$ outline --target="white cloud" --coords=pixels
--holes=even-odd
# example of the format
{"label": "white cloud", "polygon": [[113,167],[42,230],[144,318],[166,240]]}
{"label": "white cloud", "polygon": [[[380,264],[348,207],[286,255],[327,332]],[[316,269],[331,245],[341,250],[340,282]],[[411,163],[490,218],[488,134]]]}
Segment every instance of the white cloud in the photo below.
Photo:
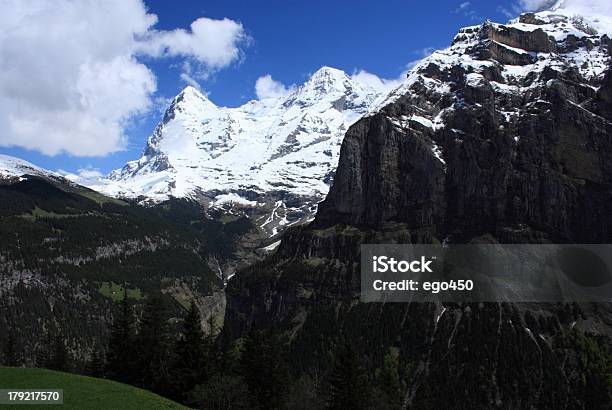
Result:
{"label": "white cloud", "polygon": [[78,169],[76,173],[71,173],[60,169],[56,172],[63,176],[67,179],[78,184],[85,186],[95,185],[100,183],[100,181],[104,178],[104,174],[97,168],[90,166],[86,166],[88,167]]}
{"label": "white cloud", "polygon": [[352,74],[351,78],[365,85],[384,93],[388,93],[402,84],[411,70],[424,58],[432,54],[436,50],[432,47],[428,47],[414,51],[414,54],[418,55],[418,58],[409,62],[405,65],[404,69],[397,78],[385,79],[364,70],[360,70],[356,71]]}
{"label": "white cloud", "polygon": [[292,85],[288,87],[280,82],[273,79],[270,74],[268,74],[257,78],[255,86],[255,90],[257,98],[261,100],[271,98],[277,98],[287,94],[293,90],[294,86]]}
{"label": "white cloud", "polygon": [[351,77],[354,80],[362,84],[381,92],[389,92],[394,89],[398,87],[402,82],[405,77],[405,72],[401,74],[399,78],[395,79],[387,79],[381,78],[374,74],[368,72],[364,70],[359,70],[352,74]]}
{"label": "white cloud", "polygon": [[141,52],[157,57],[168,56],[172,57],[177,56],[191,58],[204,65],[206,69],[215,70],[225,67],[239,59],[241,51],[239,46],[249,40],[243,28],[242,24],[226,18],[218,20],[200,17],[191,24],[191,30],[177,29],[170,31],[150,31],[146,37],[146,41],[139,43],[139,48]]}
{"label": "white cloud", "polygon": [[[198,75],[194,74],[191,62],[187,60],[183,62],[182,67],[183,71],[180,75],[181,80],[187,84],[192,86],[199,90],[201,89],[200,83],[193,77]],[[198,77],[202,79],[206,79],[207,75],[202,74]]]}
{"label": "white cloud", "polygon": [[200,83],[195,79],[188,73],[183,71],[180,75],[181,80],[182,80],[189,85],[193,86],[194,87],[199,90],[200,89],[201,89]]}
{"label": "white cloud", "polygon": [[127,143],[125,129],[133,118],[148,111],[152,106],[152,96],[156,89],[156,76],[138,57],[146,54],[155,58],[176,57],[187,59],[197,65],[199,72],[219,70],[240,59],[240,46],[247,38],[240,24],[227,19],[217,20],[201,18],[193,22],[190,30],[159,31],[153,29],[158,17],[148,13],[142,0],[76,0],[0,0],[0,80],[0,146],[17,146],[53,155],[63,152],[79,156],[102,156],[125,148]]}
{"label": "white cloud", "polygon": [[469,1],[465,1],[467,2],[464,2],[459,5],[458,10],[462,10],[465,9],[470,6],[470,2]]}

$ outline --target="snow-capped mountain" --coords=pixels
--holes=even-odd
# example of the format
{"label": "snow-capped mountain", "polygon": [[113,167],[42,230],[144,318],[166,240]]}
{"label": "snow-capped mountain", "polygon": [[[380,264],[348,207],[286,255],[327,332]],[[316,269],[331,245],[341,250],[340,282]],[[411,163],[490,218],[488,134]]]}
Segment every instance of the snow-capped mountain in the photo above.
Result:
{"label": "snow-capped mountain", "polygon": [[150,138],[141,158],[110,174],[107,183],[97,188],[115,196],[142,197],[156,201],[166,199],[170,196],[180,197],[204,195],[219,202],[231,200],[248,205],[262,196],[276,195],[279,199],[301,197],[319,200],[326,194],[337,163],[342,137],[350,125],[364,115],[385,92],[359,82],[337,69],[324,67],[313,74],[307,82],[283,97],[251,101],[237,108],[218,107],[199,91],[189,85],[173,101]]}
{"label": "snow-capped mountain", "polygon": [[[447,49],[437,51],[417,64],[403,83],[347,132],[333,185],[325,200],[319,204],[315,225],[339,223],[373,226],[383,221],[407,221],[410,226],[429,223],[443,225],[439,230],[449,229],[441,223],[489,212],[486,221],[514,220],[519,213],[536,226],[550,222],[547,217],[554,214],[559,232],[566,230],[572,215],[591,215],[592,209],[558,211],[559,202],[599,187],[609,186],[609,161],[612,89],[612,18],[564,7],[562,1],[550,9],[536,13],[526,13],[504,25],[487,21],[480,25],[462,28]],[[477,225],[480,221],[476,218],[463,222],[466,226]],[[575,187],[567,188],[570,181],[578,183]],[[577,205],[583,199],[573,199]]]}
{"label": "snow-capped mountain", "polygon": [[389,91],[361,82],[338,69],[323,66],[303,84],[282,97],[251,101],[237,108],[218,107],[194,87],[188,86],[174,99],[150,137],[140,159],[129,162],[121,169],[114,171],[99,184],[88,186],[114,196],[136,198],[145,202],[156,202],[166,200],[171,196],[196,198],[217,207],[263,208],[255,214],[262,217],[260,225],[272,234],[277,232],[276,226],[295,223],[310,217],[327,192],[336,167],[343,136],[349,126],[361,117]]}
{"label": "snow-capped mountain", "polygon": [[[81,176],[64,172],[60,170],[53,171],[40,167],[22,159],[11,156],[0,154],[0,185],[7,184],[11,184],[29,179],[31,176],[43,179],[57,186],[61,186],[63,190],[73,190],[80,193],[91,191],[86,186],[85,179]],[[97,181],[97,178],[93,178],[88,181]]]}
{"label": "snow-capped mountain", "polygon": [[31,175],[49,178],[63,178],[60,174],[41,168],[26,161],[15,157],[0,154],[0,180],[5,179],[11,179],[21,177],[24,175]]}
{"label": "snow-capped mountain", "polygon": [[[466,76],[465,81],[475,86],[487,79],[496,92],[518,95],[550,79],[540,76],[545,71],[575,70],[588,81],[600,80],[605,70],[610,67],[612,24],[612,17],[597,15],[595,10],[566,8],[561,0],[548,9],[537,13],[525,13],[503,25],[487,21],[480,25],[462,28],[455,37],[450,47],[435,52],[421,61],[412,69],[404,83],[371,108],[369,116],[408,93],[421,93],[426,89],[448,94],[453,92],[454,79],[450,70],[464,69]],[[432,118],[421,117],[416,115],[412,119],[426,126],[442,126],[444,111]]]}

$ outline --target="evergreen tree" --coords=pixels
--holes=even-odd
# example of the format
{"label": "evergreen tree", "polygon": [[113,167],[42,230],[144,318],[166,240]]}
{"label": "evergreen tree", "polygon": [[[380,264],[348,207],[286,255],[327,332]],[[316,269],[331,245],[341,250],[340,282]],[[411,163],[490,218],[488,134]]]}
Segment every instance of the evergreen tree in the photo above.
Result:
{"label": "evergreen tree", "polygon": [[119,312],[115,317],[111,328],[107,354],[106,373],[111,379],[127,383],[134,383],[135,379],[133,364],[134,364],[134,345],[135,339],[134,318],[131,306],[127,296],[127,286],[124,285],[124,293]]}
{"label": "evergreen tree", "polygon": [[104,357],[101,351],[96,348],[95,347],[92,351],[91,357],[87,364],[87,374],[93,377],[104,377],[105,373],[105,366]]}
{"label": "evergreen tree", "polygon": [[171,396],[173,391],[170,374],[171,366],[173,362],[171,353],[172,349],[164,304],[160,296],[152,296],[145,305],[141,324],[135,340],[137,364],[136,371],[137,377],[136,384],[144,388],[166,396]]}
{"label": "evergreen tree", "polygon": [[36,367],[41,368],[47,368],[49,365],[51,359],[53,343],[53,339],[48,331],[45,338],[47,340],[43,343],[40,343],[36,352]]}
{"label": "evergreen tree", "polygon": [[321,380],[317,369],[311,369],[293,382],[290,391],[286,398],[285,408],[296,410],[303,410],[320,409],[325,408],[325,402],[321,390]]}
{"label": "evergreen tree", "polygon": [[240,365],[241,353],[241,349],[231,338],[228,332],[224,330],[219,335],[214,341],[211,335],[207,335],[208,342],[210,347],[208,357],[209,366],[212,372],[216,374],[227,374],[233,372],[237,373],[241,371]]}
{"label": "evergreen tree", "polygon": [[270,331],[265,332],[252,330],[245,341],[243,354],[241,360],[241,368],[248,386],[252,401],[252,406],[257,408],[274,409],[282,407],[288,385],[289,374],[284,357],[282,340]]}
{"label": "evergreen tree", "polygon": [[55,338],[52,351],[51,356],[47,365],[49,369],[68,372],[71,370],[71,361],[70,356],[65,343],[65,338],[59,333]]}
{"label": "evergreen tree", "polygon": [[214,316],[210,315],[208,319],[208,324],[209,332],[204,335],[204,343],[206,351],[206,369],[208,374],[218,373],[222,374],[227,369],[234,369],[236,361],[234,357],[233,363],[224,363],[224,356],[226,352],[224,351],[222,341],[217,336],[219,333],[219,329],[216,324]]}
{"label": "evergreen tree", "polygon": [[369,385],[366,371],[360,362],[359,357],[350,344],[346,341],[336,353],[330,383],[329,401],[328,406],[331,409],[365,409],[369,408],[371,398]]}
{"label": "evergreen tree", "polygon": [[377,370],[376,377],[378,391],[377,406],[382,409],[400,409],[402,401],[403,385],[400,378],[400,372],[399,353],[398,348],[390,347],[385,355],[383,359],[383,364],[381,368]]}
{"label": "evergreen tree", "polygon": [[4,360],[3,362],[5,366],[11,367],[15,367],[20,365],[20,361],[17,354],[16,347],[15,338],[13,332],[9,332],[7,341],[4,350]]}
{"label": "evergreen tree", "polygon": [[181,336],[176,345],[175,364],[173,373],[175,384],[177,391],[176,397],[184,397],[193,387],[204,379],[206,372],[206,347],[204,334],[201,325],[201,318],[197,307],[194,301],[192,301],[188,312],[183,322]]}
{"label": "evergreen tree", "polygon": [[225,410],[233,410],[250,409],[248,389],[243,377],[236,375],[215,375],[215,377],[211,377],[206,383],[196,386],[189,395],[188,404],[199,408]]}

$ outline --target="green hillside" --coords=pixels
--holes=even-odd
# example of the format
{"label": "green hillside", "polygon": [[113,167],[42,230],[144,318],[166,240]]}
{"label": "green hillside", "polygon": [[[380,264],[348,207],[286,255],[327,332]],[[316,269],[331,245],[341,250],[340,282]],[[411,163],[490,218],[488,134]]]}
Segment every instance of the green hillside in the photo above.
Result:
{"label": "green hillside", "polygon": [[0,389],[11,388],[29,389],[60,388],[64,390],[64,406],[30,405],[0,406],[3,409],[13,408],[18,409],[47,409],[59,407],[69,409],[185,409],[186,407],[145,390],[108,380],[76,375],[43,369],[21,368],[12,368],[0,367]]}
{"label": "green hillside", "polygon": [[[107,329],[125,288],[136,309],[152,295],[162,293],[174,317],[181,317],[188,298],[210,296],[221,289],[222,283],[208,263],[210,256],[221,262],[233,257],[239,238],[254,227],[247,217],[225,222],[194,201],[173,199],[160,204],[145,207],[135,203],[116,200],[64,181],[30,176],[0,183],[0,329],[9,329],[16,349],[19,363],[47,367],[38,361],[57,339],[62,339],[75,360],[73,371],[81,372],[94,347],[103,351],[108,339]],[[9,332],[0,332],[0,352],[9,344]]]}

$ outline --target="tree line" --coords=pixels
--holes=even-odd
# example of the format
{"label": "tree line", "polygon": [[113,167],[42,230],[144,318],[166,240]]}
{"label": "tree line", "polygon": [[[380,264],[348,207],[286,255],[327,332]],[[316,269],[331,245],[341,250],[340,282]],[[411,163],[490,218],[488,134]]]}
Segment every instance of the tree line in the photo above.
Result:
{"label": "tree line", "polygon": [[[365,363],[355,341],[354,335],[337,338],[329,350],[329,367],[324,369],[314,363],[297,371],[298,352],[292,350],[284,334],[273,329],[252,329],[245,338],[231,339],[226,332],[219,332],[213,320],[209,321],[210,333],[203,332],[201,318],[196,304],[192,302],[181,321],[174,318],[162,296],[150,296],[142,307],[136,308],[124,292],[109,330],[110,335],[106,346],[94,349],[84,365],[73,357],[66,338],[61,334],[47,335],[36,357],[36,366],[106,378],[141,387],[192,407],[209,409],[400,409],[409,395],[414,375],[414,364],[401,360],[398,348],[390,347],[373,368]],[[605,339],[573,332],[558,341],[569,351],[576,351],[578,355],[576,386],[571,386],[578,402],[588,403],[595,409],[610,396],[612,384],[612,358]],[[7,366],[19,366],[23,364],[18,344],[10,331],[2,344],[0,362]]]}
{"label": "tree line", "polygon": [[[210,409],[315,409],[320,408],[343,409],[366,409],[370,408],[399,409],[408,384],[407,373],[400,366],[397,349],[390,349],[384,357],[384,361],[374,373],[368,372],[349,340],[342,340],[333,353],[333,364],[329,370],[318,370],[315,366],[305,372],[296,372],[293,368],[287,339],[275,330],[253,330],[244,338],[231,340],[215,326],[214,319],[209,321],[210,332],[204,333],[200,314],[196,304],[192,302],[181,323],[175,324],[163,298],[159,296],[150,296],[140,311],[124,293],[110,328],[108,344],[102,348],[94,348],[85,364],[79,366],[61,334],[47,337],[36,358],[36,367],[86,374],[95,377],[111,379],[146,389],[192,407]],[[3,349],[3,365],[17,366],[21,365],[14,341],[10,335]]]}
{"label": "tree line", "polygon": [[227,339],[222,332],[218,338],[214,319],[209,321],[210,333],[203,333],[200,314],[196,304],[192,302],[179,328],[180,337],[174,338],[163,301],[158,297],[151,298],[144,307],[141,319],[137,321],[128,298],[124,297],[111,329],[108,347],[104,358],[100,352],[92,354],[89,368],[92,376],[105,377],[147,389],[192,407],[218,409],[295,409],[330,408],[334,409],[399,408],[407,387],[407,373],[401,369],[397,350],[389,349],[381,366],[374,374],[369,374],[348,339],[341,342],[336,350],[332,368],[324,375],[314,369],[304,374],[296,374],[291,367],[291,359],[286,338],[274,330],[251,330],[247,337],[232,341]]}

